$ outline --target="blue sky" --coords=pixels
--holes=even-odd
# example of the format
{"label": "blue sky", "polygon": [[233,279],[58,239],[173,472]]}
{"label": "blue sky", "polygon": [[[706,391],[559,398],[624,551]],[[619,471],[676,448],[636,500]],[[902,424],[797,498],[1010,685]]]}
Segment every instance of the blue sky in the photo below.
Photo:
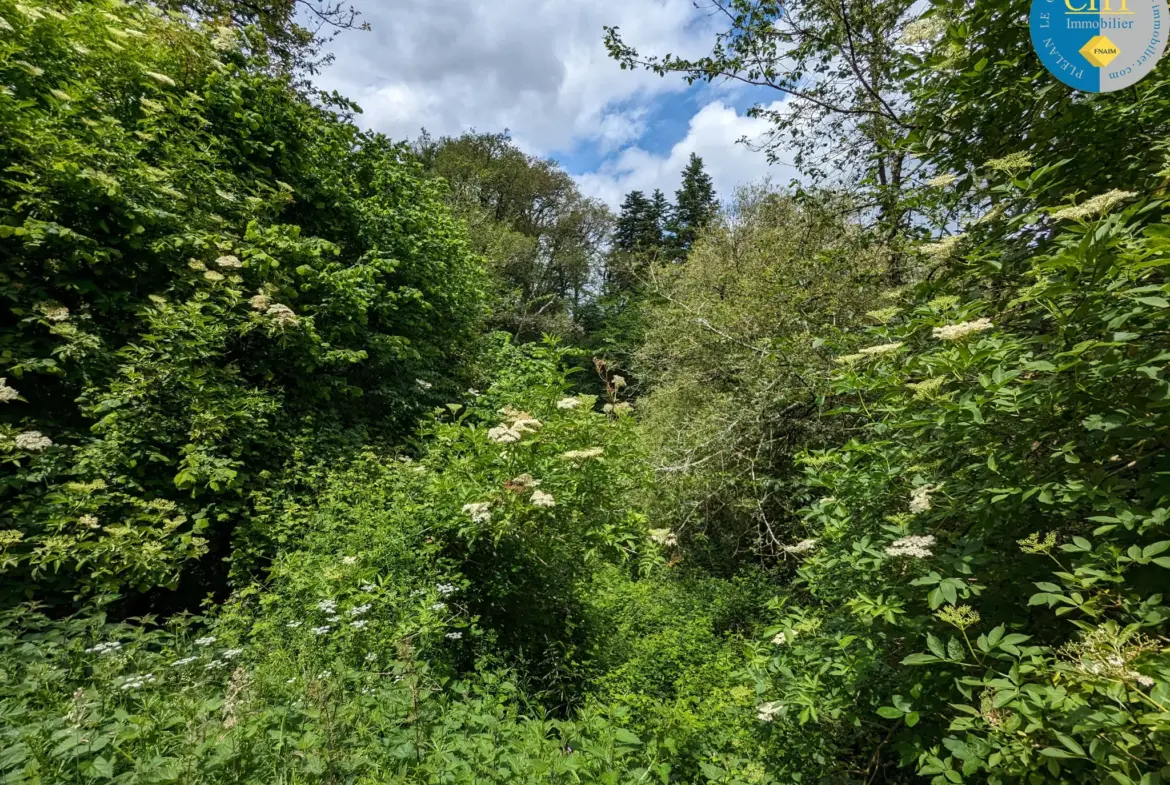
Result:
{"label": "blue sky", "polygon": [[753,100],[776,101],[782,96],[766,89],[748,90],[732,84],[687,86],[681,79],[623,70],[605,54],[602,25],[619,25],[625,40],[649,53],[706,54],[713,39],[715,18],[686,0],[363,0],[353,0],[372,31],[343,33],[330,47],[337,61],[317,79],[323,88],[338,90],[363,105],[363,125],[399,138],[413,138],[423,126],[436,135],[509,129],[516,142],[529,153],[556,158],[578,181],[583,191],[616,207],[627,190],[661,188],[669,195],[678,187],[678,175],[692,151],[702,155],[722,197],[738,185],[767,176],[785,183],[793,174],[787,167],[769,167],[763,154],[734,143],[742,136],[757,137],[767,126],[744,115]]}

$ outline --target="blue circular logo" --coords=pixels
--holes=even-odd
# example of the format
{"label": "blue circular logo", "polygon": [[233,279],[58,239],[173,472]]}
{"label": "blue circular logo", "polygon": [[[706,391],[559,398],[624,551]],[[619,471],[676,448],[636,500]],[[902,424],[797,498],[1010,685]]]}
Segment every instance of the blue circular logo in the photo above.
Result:
{"label": "blue circular logo", "polygon": [[1061,81],[1075,89],[1087,92],[1109,92],[1131,86],[1152,71],[1164,52],[1168,25],[1167,0],[1033,0],[1030,17],[1031,39],[1043,65]]}

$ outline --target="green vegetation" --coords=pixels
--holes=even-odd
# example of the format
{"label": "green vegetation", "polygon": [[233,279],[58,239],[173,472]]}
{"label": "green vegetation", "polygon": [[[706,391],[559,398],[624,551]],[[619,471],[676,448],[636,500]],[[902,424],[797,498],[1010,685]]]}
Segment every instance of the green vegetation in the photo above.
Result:
{"label": "green vegetation", "polygon": [[1170,780],[1170,379],[1170,149],[1166,67],[1118,94],[1072,95],[1033,58],[1018,1],[904,3],[800,2],[734,0],[709,59],[642,58],[611,29],[606,41],[620,63],[693,79],[751,78],[792,94],[768,152],[797,151],[805,187],[748,186],[720,206],[699,158],[692,158],[676,196],[631,192],[614,218],[553,162],[526,156],[502,133],[397,143],[353,125],[354,105],[309,86],[319,41],[295,26],[290,4],[254,4],[234,28],[217,26],[230,2],[167,4],[0,0],[0,293],[6,305],[0,338],[0,781],[8,783],[931,783],[1158,785]]}

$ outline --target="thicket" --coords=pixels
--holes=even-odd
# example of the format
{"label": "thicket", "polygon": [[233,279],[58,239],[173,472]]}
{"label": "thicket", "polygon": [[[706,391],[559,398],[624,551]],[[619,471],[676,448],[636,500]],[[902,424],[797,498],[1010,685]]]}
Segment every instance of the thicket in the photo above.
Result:
{"label": "thicket", "polygon": [[[1021,1],[904,3],[728,1],[728,30],[707,59],[642,58],[610,30],[610,51],[623,63],[695,79],[762,78],[805,108],[776,119],[773,153],[791,132],[811,185],[748,188],[716,212],[698,164],[676,201],[630,196],[609,250],[591,229],[608,221],[551,163],[527,157],[492,133],[401,146],[356,130],[344,99],[311,94],[266,48],[260,31],[219,28],[131,4],[0,3],[0,123],[7,170],[0,184],[4,473],[3,605],[0,614],[0,775],[5,782],[269,782],[944,783],[1157,785],[1170,778],[1170,642],[1167,622],[1170,316],[1166,67],[1119,94],[1075,95],[1046,73],[1032,54]],[[703,214],[677,246],[683,201]],[[546,221],[531,211],[543,199],[559,206]],[[849,182],[831,179],[846,154]]]}

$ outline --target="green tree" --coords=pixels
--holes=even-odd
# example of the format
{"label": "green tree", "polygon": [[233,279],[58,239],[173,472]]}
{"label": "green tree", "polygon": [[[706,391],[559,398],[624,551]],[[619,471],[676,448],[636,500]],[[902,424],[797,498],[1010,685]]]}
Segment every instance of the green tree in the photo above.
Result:
{"label": "green tree", "polygon": [[702,158],[692,152],[687,165],[683,170],[681,187],[676,191],[675,205],[666,224],[670,235],[671,246],[677,254],[686,255],[704,227],[708,225],[716,213],[718,205],[712,180],[705,171]]}

